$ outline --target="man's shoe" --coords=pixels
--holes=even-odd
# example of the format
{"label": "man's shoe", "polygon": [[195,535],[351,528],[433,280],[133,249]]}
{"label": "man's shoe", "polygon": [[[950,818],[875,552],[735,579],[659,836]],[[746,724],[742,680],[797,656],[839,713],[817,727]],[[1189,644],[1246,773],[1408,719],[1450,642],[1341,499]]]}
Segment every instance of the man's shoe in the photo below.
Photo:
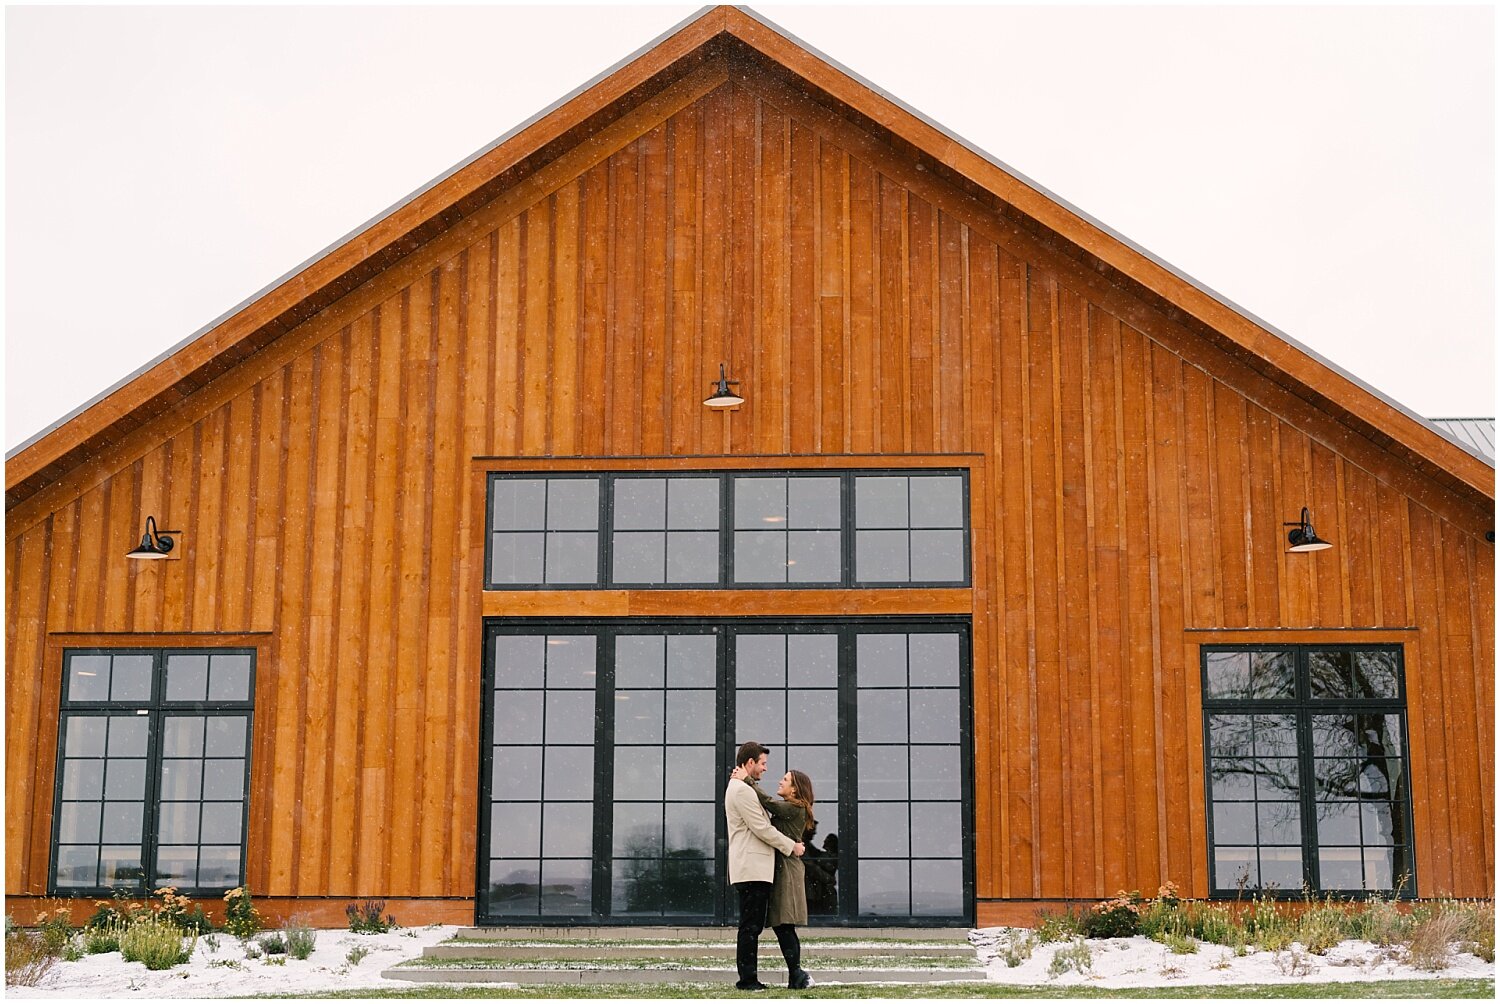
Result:
{"label": "man's shoe", "polygon": [[807,989],[813,986],[815,981],[807,971],[799,969],[797,975],[789,984],[789,988],[796,990]]}
{"label": "man's shoe", "polygon": [[752,983],[736,982],[735,989],[743,991],[764,991],[769,989],[768,986],[758,981]]}

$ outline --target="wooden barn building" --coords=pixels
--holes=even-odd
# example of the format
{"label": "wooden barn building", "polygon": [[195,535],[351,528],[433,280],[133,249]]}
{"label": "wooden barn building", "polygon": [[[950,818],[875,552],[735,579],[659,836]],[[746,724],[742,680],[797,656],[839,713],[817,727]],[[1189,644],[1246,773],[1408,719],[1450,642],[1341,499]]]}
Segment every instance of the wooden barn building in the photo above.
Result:
{"label": "wooden barn building", "polygon": [[173,886],[210,901],[245,883],[274,917],[300,911],[335,924],[352,898],[382,898],[403,923],[716,923],[732,918],[720,797],[735,741],[755,738],[815,780],[817,826],[807,888],[816,918],[837,924],[991,924],[1170,880],[1196,898],[1265,890],[1491,897],[1494,887],[1494,464],[747,11],[719,6],[702,12],[9,456],[6,467],[6,897],[19,920],[50,899]]}

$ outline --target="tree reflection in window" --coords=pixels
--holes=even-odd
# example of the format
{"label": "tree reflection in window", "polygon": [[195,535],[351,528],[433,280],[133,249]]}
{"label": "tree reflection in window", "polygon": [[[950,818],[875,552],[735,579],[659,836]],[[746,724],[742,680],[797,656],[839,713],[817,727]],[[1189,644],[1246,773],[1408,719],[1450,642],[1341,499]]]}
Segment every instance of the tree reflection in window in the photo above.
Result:
{"label": "tree reflection in window", "polygon": [[1203,666],[1214,890],[1221,893],[1261,890],[1295,892],[1305,884],[1320,891],[1359,893],[1393,892],[1410,883],[1412,855],[1399,649],[1343,646],[1260,649],[1204,649]]}

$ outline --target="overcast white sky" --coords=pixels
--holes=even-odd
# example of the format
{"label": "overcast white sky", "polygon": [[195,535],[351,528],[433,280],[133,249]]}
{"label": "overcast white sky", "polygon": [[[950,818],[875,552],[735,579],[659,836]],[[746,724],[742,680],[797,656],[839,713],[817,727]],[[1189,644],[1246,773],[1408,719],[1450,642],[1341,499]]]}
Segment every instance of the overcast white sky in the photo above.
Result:
{"label": "overcast white sky", "polygon": [[[1421,414],[1495,415],[1495,16],[1491,7],[794,7],[765,4],[758,12],[1188,274]],[[9,7],[6,11],[6,449],[11,449],[696,10],[696,6],[620,7]]]}

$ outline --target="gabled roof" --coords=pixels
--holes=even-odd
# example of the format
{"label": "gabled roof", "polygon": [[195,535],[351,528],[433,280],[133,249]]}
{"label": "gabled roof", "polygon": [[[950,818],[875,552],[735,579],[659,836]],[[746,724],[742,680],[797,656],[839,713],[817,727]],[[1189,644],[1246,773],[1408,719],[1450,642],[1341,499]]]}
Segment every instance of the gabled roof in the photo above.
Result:
{"label": "gabled roof", "polygon": [[1493,465],[1496,457],[1496,419],[1491,418],[1431,418],[1427,420],[1450,438],[1485,459]]}
{"label": "gabled roof", "polygon": [[9,454],[6,463],[7,510],[61,479],[83,487],[105,473],[90,462],[151,434],[147,424],[238,363],[451,227],[561,153],[594,135],[638,103],[717,57],[741,60],[779,76],[1016,223],[1047,238],[1140,298],[1402,459],[1437,483],[1474,501],[1494,500],[1495,462],[1469,444],[1447,437],[1431,424],[1056,196],[745,8],[721,6],[704,9],[402,201]]}

